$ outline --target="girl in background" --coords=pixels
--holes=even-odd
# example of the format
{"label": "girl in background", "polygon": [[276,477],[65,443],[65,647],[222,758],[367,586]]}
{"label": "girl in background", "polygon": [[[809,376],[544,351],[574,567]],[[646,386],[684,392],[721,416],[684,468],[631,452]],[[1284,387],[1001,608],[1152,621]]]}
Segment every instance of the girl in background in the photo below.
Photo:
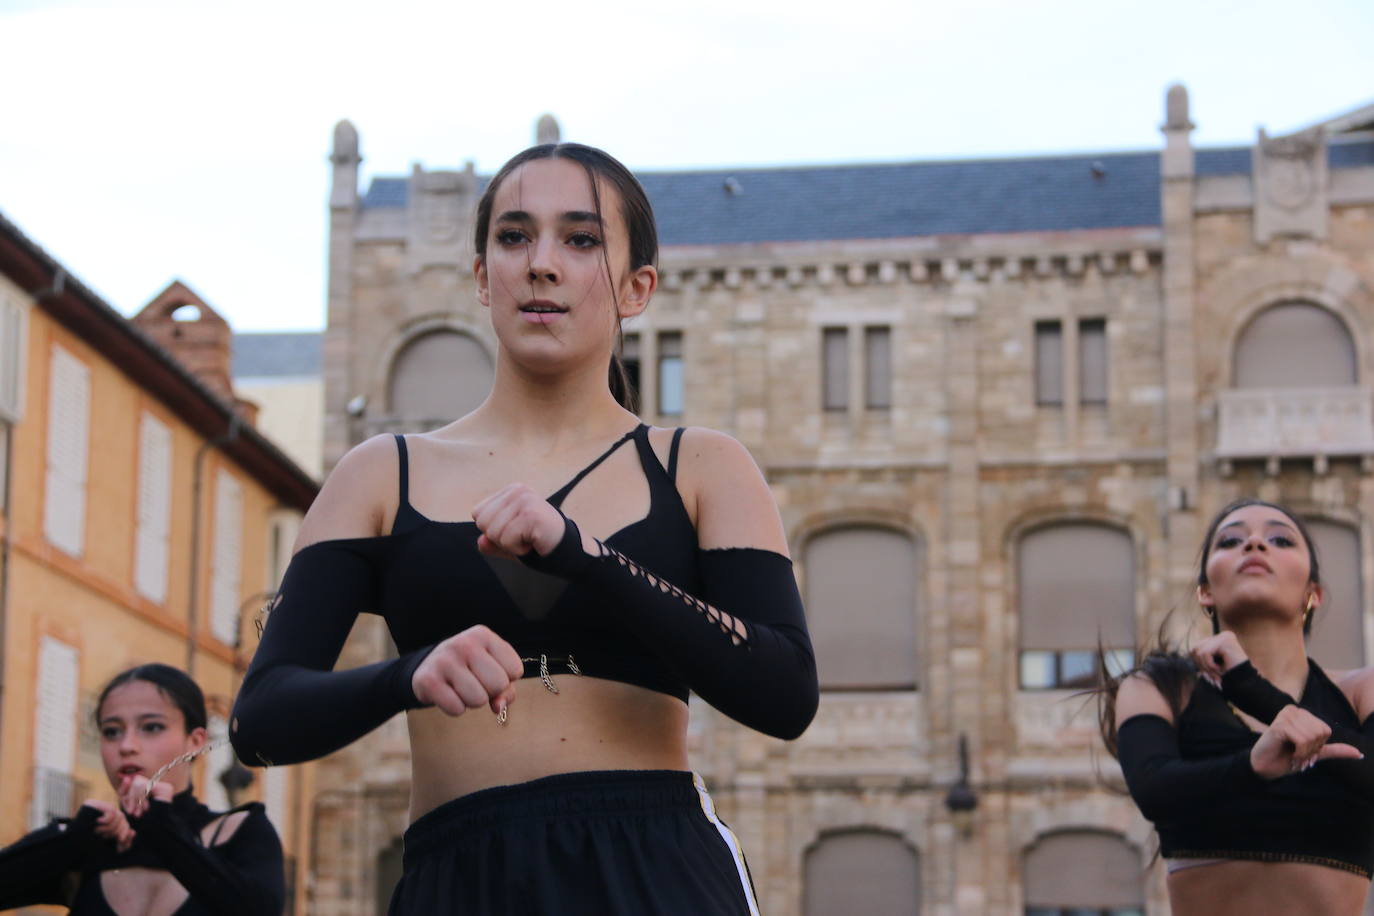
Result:
{"label": "girl in background", "polygon": [[1275,504],[1247,498],[1226,507],[1211,522],[1203,546],[1196,594],[1215,631],[1186,657],[1163,651],[1151,652],[1138,670],[1109,685],[1103,736],[1119,760],[1132,798],[1157,828],[1174,916],[1248,916],[1255,913],[1307,913],[1346,916],[1361,914],[1374,866],[1374,758],[1374,668],[1327,673],[1306,655],[1305,636],[1324,599],[1318,561],[1310,536],[1295,514]]}
{"label": "girl in background", "polygon": [[162,664],[145,664],[116,675],[103,689],[96,707],[102,762],[119,804],[87,799],[73,819],[60,819],[0,851],[0,909],[40,904],[63,904],[76,916],[280,916],[284,903],[283,857],[280,842],[259,802],[223,813],[213,812],[196,799],[190,783],[190,767],[174,763],[206,747],[206,705],[200,688],[181,670]]}

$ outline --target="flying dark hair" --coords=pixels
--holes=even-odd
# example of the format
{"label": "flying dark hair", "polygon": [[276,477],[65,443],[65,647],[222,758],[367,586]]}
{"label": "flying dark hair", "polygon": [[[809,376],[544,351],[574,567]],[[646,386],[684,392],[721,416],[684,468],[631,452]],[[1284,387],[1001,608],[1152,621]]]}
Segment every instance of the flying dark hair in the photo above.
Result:
{"label": "flying dark hair", "polygon": [[95,708],[95,716],[98,726],[103,705],[108,696],[114,689],[136,681],[143,681],[154,685],[175,706],[182,712],[185,720],[185,729],[188,734],[195,729],[207,727],[207,708],[202,690],[186,673],[179,669],[162,663],[149,663],[134,667],[114,676],[102,690]]}
{"label": "flying dark hair", "polygon": [[[568,159],[580,165],[589,178],[596,215],[603,217],[598,179],[603,179],[618,192],[621,202],[621,215],[626,226],[629,245],[629,269],[633,271],[644,266],[657,266],[658,240],[655,218],[647,195],[633,174],[620,162],[600,149],[576,143],[554,143],[528,148],[507,161],[490,180],[476,207],[474,241],[477,256],[485,261],[494,197],[506,178],[522,165],[535,160]],[[609,385],[617,401],[629,410],[637,410],[637,394],[632,388],[619,354],[623,346],[623,334],[609,365]],[[603,247],[603,256],[611,289],[615,287],[608,256]]]}

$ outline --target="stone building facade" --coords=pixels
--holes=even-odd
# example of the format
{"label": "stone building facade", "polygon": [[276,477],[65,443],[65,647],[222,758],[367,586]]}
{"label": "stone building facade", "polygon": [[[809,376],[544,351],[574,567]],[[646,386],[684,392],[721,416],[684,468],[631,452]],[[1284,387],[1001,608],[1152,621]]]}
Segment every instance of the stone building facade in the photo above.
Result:
{"label": "stone building facade", "polygon": [[[626,351],[650,424],[714,426],[739,438],[757,457],[780,504],[807,604],[825,690],[815,724],[792,744],[761,737],[698,704],[692,715],[691,756],[747,850],[765,913],[893,912],[939,914],[1167,913],[1151,828],[1119,790],[1120,774],[1096,738],[1094,705],[1080,696],[1100,639],[1118,665],[1162,627],[1179,637],[1198,621],[1192,594],[1198,543],[1210,514],[1233,497],[1254,494],[1287,502],[1316,522],[1333,592],[1312,650],[1333,665],[1363,664],[1374,633],[1367,593],[1374,571],[1374,108],[1243,148],[1193,149],[1186,91],[1169,90],[1161,151],[1028,159],[643,174],[664,238],[660,292],[627,332]],[[371,433],[432,427],[480,402],[491,376],[496,341],[473,295],[470,215],[486,179],[471,168],[378,178],[360,195],[358,133],[345,121],[335,129],[330,217],[328,326],[323,339],[324,467]],[[405,724],[397,719],[319,768],[311,912],[325,916],[377,913],[394,877],[408,798]],[[356,628],[345,665],[392,652],[376,620]]]}

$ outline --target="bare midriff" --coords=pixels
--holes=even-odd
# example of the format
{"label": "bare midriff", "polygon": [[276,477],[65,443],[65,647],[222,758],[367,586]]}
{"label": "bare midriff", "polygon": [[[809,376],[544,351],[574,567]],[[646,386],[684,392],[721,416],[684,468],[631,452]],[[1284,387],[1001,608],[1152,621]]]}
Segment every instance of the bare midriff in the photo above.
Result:
{"label": "bare midriff", "polygon": [[516,784],[556,774],[592,770],[688,770],[686,739],[688,708],[681,700],[652,690],[599,678],[554,674],[559,694],[550,693],[537,677],[519,680],[505,726],[487,709],[474,709],[454,718],[433,707],[407,713],[412,755],[411,821],[450,800],[490,787]]}
{"label": "bare midriff", "polygon": [[1324,916],[1360,916],[1371,883],[1359,875],[1320,865],[1301,863],[1278,863],[1233,860],[1181,870],[1167,876],[1172,916],[1256,916],[1260,914],[1320,914]]}

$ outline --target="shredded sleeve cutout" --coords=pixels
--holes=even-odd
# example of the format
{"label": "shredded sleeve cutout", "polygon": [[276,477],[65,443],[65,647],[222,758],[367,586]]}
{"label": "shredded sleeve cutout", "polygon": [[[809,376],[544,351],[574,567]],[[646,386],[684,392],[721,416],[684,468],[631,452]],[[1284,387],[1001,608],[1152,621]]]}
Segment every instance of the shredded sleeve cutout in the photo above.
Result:
{"label": "shredded sleeve cutout", "polygon": [[704,618],[718,627],[723,635],[729,636],[734,646],[748,646],[749,634],[744,621],[725,613],[653,574],[621,553],[596,540],[600,559],[612,558],[631,575],[641,578],[651,587],[677,598],[701,614]]}
{"label": "shredded sleeve cutout", "polygon": [[748,548],[697,552],[702,593],[694,596],[598,540],[595,555],[584,550],[580,534],[572,520],[565,520],[565,535],[549,556],[526,555],[523,560],[534,568],[580,582],[603,593],[617,619],[698,695],[734,720],[769,735],[786,739],[798,738],[814,717],[819,698],[815,660],[790,559],[771,551]]}

